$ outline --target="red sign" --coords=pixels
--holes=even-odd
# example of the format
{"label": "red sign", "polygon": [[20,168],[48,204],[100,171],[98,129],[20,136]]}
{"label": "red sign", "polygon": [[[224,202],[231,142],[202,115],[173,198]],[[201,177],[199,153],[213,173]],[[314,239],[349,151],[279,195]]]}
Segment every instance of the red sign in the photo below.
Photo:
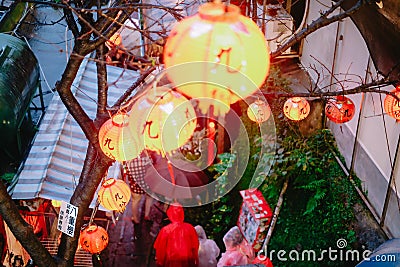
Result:
{"label": "red sign", "polygon": [[258,189],[249,189],[247,190],[239,191],[243,199],[243,203],[240,212],[237,224],[239,228],[249,244],[251,244],[255,251],[259,251],[261,248],[267,233],[269,224],[270,224],[273,214],[271,209],[261,193]]}

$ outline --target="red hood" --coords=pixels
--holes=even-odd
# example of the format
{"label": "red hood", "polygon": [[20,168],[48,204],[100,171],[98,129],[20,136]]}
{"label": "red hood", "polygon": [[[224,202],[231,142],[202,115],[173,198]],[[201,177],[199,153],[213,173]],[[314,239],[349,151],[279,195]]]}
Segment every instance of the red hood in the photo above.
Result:
{"label": "red hood", "polygon": [[178,203],[174,203],[170,205],[167,211],[167,215],[170,221],[173,222],[183,222],[184,220],[184,211],[182,206]]}

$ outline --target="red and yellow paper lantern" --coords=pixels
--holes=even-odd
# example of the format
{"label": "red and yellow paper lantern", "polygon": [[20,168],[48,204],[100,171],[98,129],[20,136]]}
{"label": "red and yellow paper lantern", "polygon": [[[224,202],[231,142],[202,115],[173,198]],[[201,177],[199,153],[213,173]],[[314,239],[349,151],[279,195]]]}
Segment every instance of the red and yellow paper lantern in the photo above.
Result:
{"label": "red and yellow paper lantern", "polygon": [[301,97],[293,97],[288,99],[287,99],[284,105],[283,110],[285,116],[291,120],[295,121],[299,121],[305,119],[308,115],[310,111],[310,106],[308,102],[305,98]]}
{"label": "red and yellow paper lantern", "polygon": [[254,103],[250,104],[247,110],[247,114],[250,120],[255,121],[253,122],[261,123],[268,120],[271,114],[271,111],[269,105],[265,102],[261,100],[256,100]]}
{"label": "red and yellow paper lantern", "polygon": [[60,208],[62,203],[60,200],[53,200],[55,199],[51,200],[52,206],[55,208]]}
{"label": "red and yellow paper lantern", "polygon": [[184,145],[191,137],[196,127],[197,121],[195,111],[190,101],[181,94],[166,87],[156,87],[148,90],[148,92],[137,100],[133,106],[129,122],[131,127],[135,127],[135,131],[143,137],[144,146],[148,149],[152,150],[164,155]]}
{"label": "red and yellow paper lantern", "polygon": [[354,117],[355,111],[355,106],[352,100],[344,96],[338,96],[336,97],[328,100],[328,101],[325,107],[325,113],[329,120],[330,120],[335,123],[345,123],[349,121]]}
{"label": "red and yellow paper lantern", "polygon": [[110,47],[120,46],[122,43],[122,39],[121,35],[117,32],[113,35],[112,35],[110,39],[106,41],[106,46],[110,49],[112,48]]}
{"label": "red and yellow paper lantern", "polygon": [[[384,109],[387,114],[392,117],[396,119],[396,121],[400,121],[400,102],[390,95],[386,95],[385,99],[384,100]],[[400,98],[400,85],[395,88],[395,89],[390,92],[394,94],[399,98]]]}
{"label": "red and yellow paper lantern", "polygon": [[[228,5],[221,3],[212,2],[200,5],[198,14],[182,20],[174,26],[164,48],[164,59],[167,75],[178,91],[192,98],[209,98],[219,101],[215,102],[209,101],[208,105],[214,105],[214,115],[223,114],[229,110],[229,105],[254,93],[264,82],[268,74],[270,64],[268,47],[264,36],[257,25],[249,18],[241,15],[238,7],[234,5]],[[205,114],[209,112],[207,105],[199,105],[201,111]],[[225,104],[214,104],[221,102]]]}
{"label": "red and yellow paper lantern", "polygon": [[104,250],[107,246],[109,241],[108,235],[106,230],[103,228],[94,224],[87,226],[80,232],[79,244],[82,249],[92,254],[97,254]]}
{"label": "red and yellow paper lantern", "polygon": [[122,162],[135,158],[143,151],[144,147],[143,143],[140,139],[138,133],[129,127],[129,123],[128,121],[129,117],[127,114],[119,113],[111,118],[102,125],[99,131],[99,143],[100,147],[104,153],[106,155],[112,159]]}
{"label": "red and yellow paper lantern", "polygon": [[126,206],[130,200],[131,194],[130,188],[124,181],[112,178],[109,178],[103,183],[98,193],[98,199],[101,205],[106,209],[121,212],[125,210]]}

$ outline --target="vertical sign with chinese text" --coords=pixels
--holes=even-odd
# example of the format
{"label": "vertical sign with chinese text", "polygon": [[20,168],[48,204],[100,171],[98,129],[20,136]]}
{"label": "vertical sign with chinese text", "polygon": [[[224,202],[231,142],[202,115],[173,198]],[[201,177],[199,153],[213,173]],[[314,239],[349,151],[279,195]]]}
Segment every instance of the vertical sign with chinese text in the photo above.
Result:
{"label": "vertical sign with chinese text", "polygon": [[75,206],[69,203],[63,202],[62,200],[59,214],[58,221],[57,229],[62,232],[72,237],[74,236],[75,227],[77,214],[78,214],[78,207]]}

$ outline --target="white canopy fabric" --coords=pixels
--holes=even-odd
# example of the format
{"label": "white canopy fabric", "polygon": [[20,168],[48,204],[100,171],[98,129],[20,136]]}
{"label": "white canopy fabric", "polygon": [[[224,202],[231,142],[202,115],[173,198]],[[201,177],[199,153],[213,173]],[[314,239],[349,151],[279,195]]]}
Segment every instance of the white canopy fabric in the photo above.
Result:
{"label": "white canopy fabric", "polygon": [[[18,176],[18,182],[12,192],[12,199],[31,199],[39,197],[49,199],[69,201],[79,180],[85,157],[88,142],[79,126],[69,113],[58,95],[55,94],[47,109],[29,154]],[[96,66],[93,61],[87,60],[81,67],[73,85],[73,92],[76,98],[90,117],[94,120],[97,107],[97,81]],[[135,71],[123,69],[118,67],[108,66],[107,69],[109,86],[108,101],[109,106],[113,105],[116,100],[137,80],[140,74]]]}

